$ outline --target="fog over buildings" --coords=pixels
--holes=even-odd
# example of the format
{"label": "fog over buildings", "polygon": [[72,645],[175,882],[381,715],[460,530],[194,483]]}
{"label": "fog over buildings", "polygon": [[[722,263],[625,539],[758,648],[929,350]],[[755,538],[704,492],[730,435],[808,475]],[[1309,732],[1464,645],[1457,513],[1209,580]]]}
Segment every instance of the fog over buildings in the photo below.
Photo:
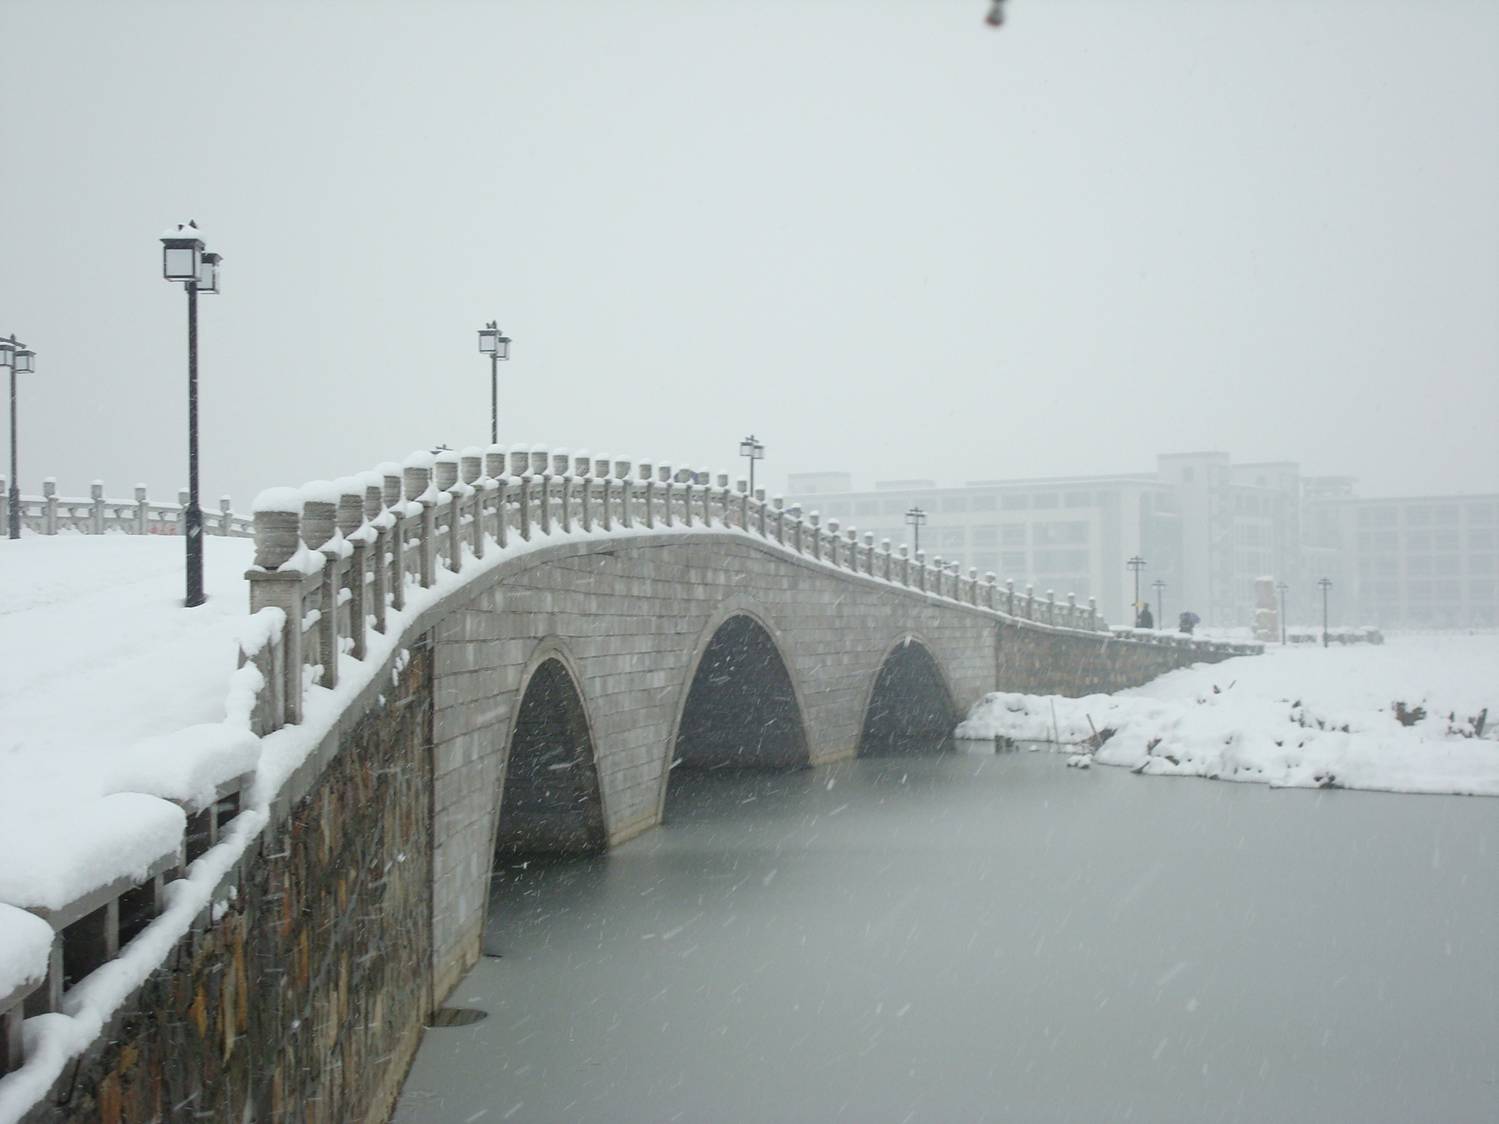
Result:
{"label": "fog over buildings", "polygon": [[1363,495],[1499,491],[1499,319],[1499,6],[1486,0],[1251,2],[1012,0],[1003,30],[984,29],[982,1],[775,3],[109,4],[12,0],[0,8],[0,143],[5,154],[0,326],[38,349],[38,374],[21,387],[22,486],[34,493],[45,474],[75,494],[100,477],[119,495],[140,479],[166,497],[185,481],[184,298],[160,280],[158,233],[192,216],[225,259],[224,292],[202,306],[204,493],[246,503],[259,488],[346,473],[439,441],[458,447],[487,438],[489,386],[473,330],[493,316],[516,340],[501,388],[501,437],[731,469],[744,432],[767,443],[762,479],[775,492],[791,472],[850,471],[862,486],[898,478],[962,481],[1153,473],[1158,455],[1224,449],[1235,462],[1295,462],[1304,476],[1353,475]]}

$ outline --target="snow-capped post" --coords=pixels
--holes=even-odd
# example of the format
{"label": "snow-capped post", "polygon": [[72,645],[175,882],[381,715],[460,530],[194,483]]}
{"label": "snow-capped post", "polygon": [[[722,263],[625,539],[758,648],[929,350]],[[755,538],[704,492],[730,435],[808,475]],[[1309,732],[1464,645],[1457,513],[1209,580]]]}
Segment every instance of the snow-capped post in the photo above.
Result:
{"label": "snow-capped post", "polygon": [[899,546],[900,578],[901,584],[909,589],[911,582],[911,558],[908,544],[903,543]]}
{"label": "snow-capped post", "polygon": [[619,483],[619,524],[623,527],[633,527],[633,482],[631,476],[631,462],[626,459],[615,459],[612,476]]}
{"label": "snow-capped post", "polygon": [[696,478],[695,472],[686,471],[681,474],[683,489],[683,499],[684,525],[690,527],[694,524],[693,508],[694,486]]}
{"label": "snow-capped post", "polygon": [[1098,630],[1096,599],[1091,596],[1088,599],[1088,612],[1090,628]]}
{"label": "snow-capped post", "polygon": [[651,529],[655,528],[656,484],[653,466],[650,462],[642,462],[639,467],[640,475],[644,482],[644,524],[646,528]]}
{"label": "snow-capped post", "polygon": [[859,560],[860,556],[858,532],[856,528],[849,528],[846,532],[848,543],[848,566],[851,571],[858,573],[860,569]]}
{"label": "snow-capped post", "polygon": [[134,518],[135,534],[144,535],[149,533],[149,502],[147,498],[147,486],[143,484],[137,484],[134,489],[135,509]]}
{"label": "snow-capped post", "polygon": [[365,521],[364,515],[365,491],[362,480],[355,476],[339,480],[340,492],[335,518],[339,532],[350,546],[350,560],[347,576],[349,599],[347,628],[352,642],[351,653],[355,659],[363,660],[366,654],[367,576],[370,536],[359,532]]}
{"label": "snow-capped post", "polygon": [[[931,562],[932,575],[934,579],[932,592],[940,597],[944,595],[945,562],[941,555],[935,555]],[[927,588],[924,582],[923,588]]]}
{"label": "snow-capped post", "polygon": [[[402,498],[403,473],[400,466],[392,462],[385,462],[376,470],[381,476],[383,505],[390,517],[390,527],[386,534],[386,540],[389,550],[390,603],[392,608],[399,611],[405,607],[405,556],[404,551],[406,532],[405,508]],[[376,561],[380,565],[384,565],[383,561]]]}
{"label": "snow-capped post", "polygon": [[892,569],[891,540],[883,537],[880,541],[880,554],[881,576],[887,582],[892,580]]}
{"label": "snow-capped post", "polygon": [[917,588],[924,592],[927,587],[927,568],[925,552],[918,550],[914,552],[914,568],[916,575]]}
{"label": "snow-capped post", "polygon": [[184,527],[186,515],[190,500],[190,492],[186,489],[178,489],[178,507],[176,533],[180,535],[185,533]]}
{"label": "snow-capped post", "polygon": [[674,526],[674,494],[675,474],[673,468],[668,464],[658,465],[658,478],[664,489],[663,498],[664,526],[669,527]]}
{"label": "snow-capped post", "polygon": [[810,529],[811,543],[811,551],[813,559],[822,560],[822,541],[823,533],[821,527],[821,517],[819,511],[811,511],[806,518]]}
{"label": "snow-capped post", "polygon": [[1023,608],[1025,619],[1034,621],[1036,618],[1034,585],[1027,582]]}
{"label": "snow-capped post", "polygon": [[435,581],[436,559],[435,497],[431,490],[432,455],[425,453],[415,453],[407,459],[403,467],[404,494],[408,505],[415,503],[420,506],[420,529],[418,541],[419,561],[419,580],[422,588],[430,588]]}
{"label": "snow-capped post", "polygon": [[996,575],[992,572],[986,572],[984,576],[985,592],[985,605],[991,610],[997,609],[996,600]]}
{"label": "snow-capped post", "polygon": [[785,520],[786,514],[784,506],[784,498],[778,495],[773,498],[773,505],[775,516],[775,538],[778,543],[785,544]]}
{"label": "snow-capped post", "polygon": [[715,479],[716,488],[719,494],[721,508],[720,517],[721,526],[727,527],[732,525],[731,514],[731,497],[735,492],[730,486],[730,479],[728,473],[717,473]]}
{"label": "snow-capped post", "polygon": [[336,531],[337,490],[329,481],[315,481],[303,486],[302,534],[310,549],[323,556],[324,564],[318,574],[319,598],[317,606],[316,649],[312,654],[312,662],[322,666],[320,684],[331,689],[337,685],[339,644],[338,615],[338,550],[329,548]]}
{"label": "snow-capped post", "polygon": [[272,693],[269,729],[256,733],[267,733],[285,724],[302,722],[303,619],[304,615],[303,574],[298,566],[283,570],[302,547],[300,531],[302,496],[295,488],[273,488],[259,494],[252,504],[255,550],[253,566],[245,575],[250,583],[250,613],[273,607],[283,613],[281,642],[265,654],[270,662],[258,664]]}
{"label": "snow-capped post", "polygon": [[1077,627],[1078,623],[1078,610],[1075,593],[1070,592],[1066,595],[1067,605],[1067,622],[1070,627]]}
{"label": "snow-capped post", "polygon": [[484,552],[484,519],[487,497],[483,476],[483,451],[476,447],[467,447],[460,454],[459,496],[463,506],[471,510],[469,526],[469,545],[477,559],[482,559]]}
{"label": "snow-capped post", "polygon": [[219,509],[218,532],[219,536],[228,536],[231,528],[232,510],[232,501],[230,496],[222,495],[219,501]]}
{"label": "snow-capped post", "polygon": [[434,466],[434,489],[439,494],[433,498],[440,508],[443,498],[447,499],[446,533],[449,570],[456,572],[461,569],[461,506],[459,499],[458,477],[460,462],[459,454],[446,450],[435,455]]}
{"label": "snow-capped post", "polygon": [[1005,579],[1006,595],[1006,613],[1011,616],[1015,616],[1015,584],[1013,579]]}
{"label": "snow-capped post", "polygon": [[365,472],[360,479],[363,486],[363,511],[367,533],[365,539],[371,583],[370,589],[373,626],[377,632],[384,633],[386,629],[386,603],[389,569],[387,561],[389,519],[384,516],[382,477],[378,471]]}
{"label": "snow-capped post", "polygon": [[1046,619],[1049,624],[1056,624],[1056,616],[1057,604],[1054,590],[1047,588],[1046,593],[1047,604],[1046,607]]}
{"label": "snow-capped post", "polygon": [[102,535],[104,531],[105,508],[103,496],[103,482],[97,480],[90,483],[90,533],[96,535]]}
{"label": "snow-capped post", "polygon": [[49,477],[43,480],[44,514],[44,535],[56,535],[58,526],[57,511],[56,483],[55,478]]}
{"label": "snow-capped post", "polygon": [[[839,567],[840,523],[837,518],[830,518],[827,522],[827,528],[829,555],[828,559],[834,568]],[[814,556],[821,558],[821,536],[814,532]],[[813,513],[814,520],[818,513]]]}
{"label": "snow-capped post", "polygon": [[497,481],[502,480],[507,474],[507,453],[503,445],[493,444],[484,449],[484,476]]}
{"label": "snow-capped post", "polygon": [[862,538],[865,555],[865,573],[870,576],[875,576],[875,542],[873,534],[865,531]]}
{"label": "snow-capped post", "polygon": [[976,568],[969,568],[969,583],[970,603],[976,606],[980,604],[979,592],[980,588],[979,576]]}

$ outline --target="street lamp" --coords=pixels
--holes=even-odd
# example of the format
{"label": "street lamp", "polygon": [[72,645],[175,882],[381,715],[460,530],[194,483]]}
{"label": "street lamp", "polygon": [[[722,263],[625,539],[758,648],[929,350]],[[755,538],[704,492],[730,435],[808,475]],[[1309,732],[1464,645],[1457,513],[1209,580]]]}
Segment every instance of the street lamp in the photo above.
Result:
{"label": "street lamp", "polygon": [[1289,588],[1288,584],[1282,581],[1276,584],[1276,588],[1279,594],[1280,606],[1280,620],[1281,640],[1282,646],[1287,644],[1286,594]]}
{"label": "street lamp", "polygon": [[749,478],[748,483],[749,493],[752,497],[755,492],[754,474],[755,470],[755,462],[764,458],[765,446],[752,434],[740,441],[739,448],[739,456],[749,459]]}
{"label": "street lamp", "polygon": [[499,330],[496,321],[491,320],[478,331],[480,353],[489,355],[491,362],[492,401],[491,410],[491,444],[498,443],[497,416],[497,361],[509,360],[509,346],[512,341]]}
{"label": "street lamp", "polygon": [[202,514],[199,502],[198,461],[197,299],[198,293],[219,294],[220,255],[206,250],[195,222],[191,220],[162,235],[164,280],[183,284],[188,300],[188,416],[189,438],[189,501],[183,516],[186,550],[186,607],[196,607],[204,602],[202,550]]}
{"label": "street lamp", "polygon": [[33,373],[35,353],[21,345],[13,335],[7,339],[0,339],[0,367],[6,368],[10,375],[10,479],[8,501],[8,528],[9,538],[15,540],[20,538],[20,493],[18,481],[17,428],[17,374]]}
{"label": "street lamp", "polygon": [[1165,628],[1163,609],[1163,592],[1166,587],[1166,584],[1163,579],[1158,578],[1152,584],[1157,596],[1157,628]]}
{"label": "street lamp", "polygon": [[1137,623],[1140,603],[1140,573],[1147,564],[1145,559],[1138,554],[1128,559],[1126,565],[1134,573],[1134,598],[1133,609]]}
{"label": "street lamp", "polygon": [[905,513],[905,522],[913,528],[914,537],[913,546],[913,555],[920,550],[920,529],[927,519],[927,513],[918,506],[914,506]]}
{"label": "street lamp", "polygon": [[1318,579],[1318,584],[1322,591],[1323,609],[1323,644],[1324,648],[1328,647],[1328,592],[1333,583],[1330,578],[1325,577]]}

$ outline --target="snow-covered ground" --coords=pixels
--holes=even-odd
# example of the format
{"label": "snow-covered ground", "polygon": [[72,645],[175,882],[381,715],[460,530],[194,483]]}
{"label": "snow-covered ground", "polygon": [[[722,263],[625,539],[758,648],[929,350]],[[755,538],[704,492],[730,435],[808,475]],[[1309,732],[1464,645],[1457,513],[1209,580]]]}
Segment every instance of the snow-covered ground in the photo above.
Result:
{"label": "snow-covered ground", "polygon": [[1154,775],[1184,775],[1302,787],[1340,787],[1408,792],[1499,795],[1499,636],[1491,634],[1397,634],[1380,646],[1266,648],[1265,654],[1180,670],[1123,693],[1072,698],[996,693],[978,703],[957,730],[958,738],[1059,742],[1087,752],[1093,732],[1113,731],[1091,760]]}

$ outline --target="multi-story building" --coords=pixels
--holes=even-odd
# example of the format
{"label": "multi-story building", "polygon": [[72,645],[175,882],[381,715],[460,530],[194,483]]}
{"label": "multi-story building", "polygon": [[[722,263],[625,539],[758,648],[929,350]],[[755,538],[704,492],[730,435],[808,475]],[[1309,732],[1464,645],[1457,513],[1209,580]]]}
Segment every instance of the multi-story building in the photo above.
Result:
{"label": "multi-story building", "polygon": [[1056,596],[1094,597],[1106,618],[1125,622],[1133,616],[1134,578],[1125,561],[1136,554],[1147,560],[1140,587],[1142,600],[1164,605],[1167,626],[1188,609],[1211,625],[1251,625],[1255,616],[1255,579],[1266,576],[1287,584],[1289,617],[1311,623],[1320,618],[1320,577],[1333,579],[1329,611],[1333,623],[1396,626],[1497,624],[1499,496],[1459,496],[1412,500],[1359,499],[1349,477],[1303,478],[1295,462],[1233,463],[1224,452],[1161,455],[1154,474],[973,481],[945,488],[930,480],[878,481],[871,490],[856,490],[848,472],[794,473],[789,480],[790,501],[895,544],[913,540],[904,515],[913,506],[926,511],[920,544],[929,559],[941,557]]}

